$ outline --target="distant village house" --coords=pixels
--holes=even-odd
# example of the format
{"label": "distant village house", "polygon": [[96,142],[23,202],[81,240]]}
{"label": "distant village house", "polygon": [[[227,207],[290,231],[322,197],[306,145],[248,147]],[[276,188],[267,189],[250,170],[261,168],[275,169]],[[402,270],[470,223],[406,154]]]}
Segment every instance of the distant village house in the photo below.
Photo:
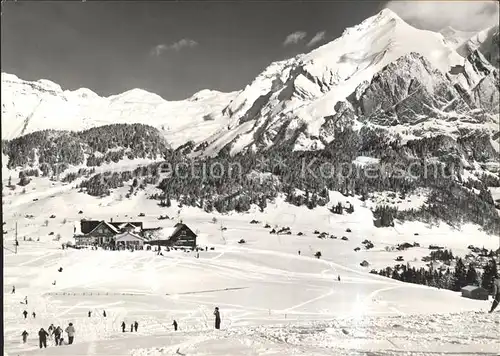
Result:
{"label": "distant village house", "polygon": [[481,287],[477,286],[470,285],[465,287],[461,288],[462,297],[479,300],[488,300],[488,298],[489,294],[487,290]]}

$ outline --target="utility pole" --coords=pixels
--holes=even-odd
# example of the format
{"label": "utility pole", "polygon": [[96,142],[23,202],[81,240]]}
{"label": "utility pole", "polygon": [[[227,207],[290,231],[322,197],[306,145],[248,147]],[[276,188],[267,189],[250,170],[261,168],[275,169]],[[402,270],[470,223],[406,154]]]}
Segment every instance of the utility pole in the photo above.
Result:
{"label": "utility pole", "polygon": [[221,222],[220,229],[221,235],[221,239],[224,243],[225,245],[226,243],[226,241],[223,234],[223,226]]}
{"label": "utility pole", "polygon": [[15,252],[17,255],[18,241],[18,225],[16,220],[15,229]]}

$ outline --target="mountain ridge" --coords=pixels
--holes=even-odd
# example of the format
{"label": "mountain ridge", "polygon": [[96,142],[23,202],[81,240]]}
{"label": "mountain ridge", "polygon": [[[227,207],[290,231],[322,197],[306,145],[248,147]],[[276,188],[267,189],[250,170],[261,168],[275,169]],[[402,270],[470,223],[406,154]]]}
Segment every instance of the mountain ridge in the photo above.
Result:
{"label": "mountain ridge", "polygon": [[[477,109],[479,103],[493,111],[498,99],[498,91],[490,88],[495,82],[497,74],[484,74],[494,71],[479,53],[479,48],[472,51],[465,58],[447,44],[443,34],[414,28],[388,8],[354,26],[346,29],[340,37],[307,53],[272,63],[242,90],[226,93],[205,89],[185,100],[165,102],[160,96],[141,89],[133,89],[120,94],[102,97],[85,88],[69,91],[50,81],[26,82],[11,74],[2,73],[2,96],[7,99],[2,102],[2,139],[8,139],[41,129],[56,129],[79,131],[106,124],[119,123],[129,124],[138,123],[155,127],[164,134],[171,147],[176,148],[189,144],[193,149],[192,155],[214,156],[226,148],[231,154],[264,149],[294,139],[293,150],[313,150],[325,148],[325,141],[333,140],[324,128],[328,117],[335,115],[337,106],[362,88],[387,67],[412,53],[417,53],[428,62],[423,66],[437,71],[425,80],[429,83],[435,80],[450,87],[451,92],[458,90],[461,97],[454,96],[471,110]],[[413,73],[409,72],[400,79],[415,82]],[[427,109],[427,115],[436,115],[442,108]],[[47,91],[48,97],[35,92],[40,88]],[[444,29],[445,34],[458,32],[453,29]],[[447,77],[451,83],[443,83],[442,75]]]}

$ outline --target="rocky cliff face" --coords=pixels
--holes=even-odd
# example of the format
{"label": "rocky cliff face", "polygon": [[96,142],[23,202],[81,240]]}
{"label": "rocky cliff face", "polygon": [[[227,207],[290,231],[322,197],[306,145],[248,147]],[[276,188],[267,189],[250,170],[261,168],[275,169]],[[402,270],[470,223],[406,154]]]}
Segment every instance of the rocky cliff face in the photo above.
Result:
{"label": "rocky cliff face", "polygon": [[470,37],[470,38],[457,48],[457,52],[465,56],[477,50],[482,54],[491,65],[498,69],[500,66],[500,33],[499,26],[497,25],[479,32]]}

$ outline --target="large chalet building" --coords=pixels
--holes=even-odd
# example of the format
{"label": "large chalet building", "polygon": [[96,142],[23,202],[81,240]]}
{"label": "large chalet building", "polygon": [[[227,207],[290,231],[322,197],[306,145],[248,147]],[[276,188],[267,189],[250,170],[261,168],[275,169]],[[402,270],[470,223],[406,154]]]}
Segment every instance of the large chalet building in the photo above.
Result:
{"label": "large chalet building", "polygon": [[156,239],[152,239],[146,243],[151,245],[164,246],[182,248],[196,249],[197,243],[197,234],[192,231],[186,224],[182,223],[176,223],[173,228],[168,229],[164,229],[161,233],[161,238]]}
{"label": "large chalet building", "polygon": [[163,229],[159,228],[144,228],[143,222],[120,222],[93,220],[81,220],[74,225],[74,238],[77,246],[98,246],[115,249],[128,248],[140,249],[145,244],[195,249],[197,236],[186,224],[178,223],[172,228]]}

